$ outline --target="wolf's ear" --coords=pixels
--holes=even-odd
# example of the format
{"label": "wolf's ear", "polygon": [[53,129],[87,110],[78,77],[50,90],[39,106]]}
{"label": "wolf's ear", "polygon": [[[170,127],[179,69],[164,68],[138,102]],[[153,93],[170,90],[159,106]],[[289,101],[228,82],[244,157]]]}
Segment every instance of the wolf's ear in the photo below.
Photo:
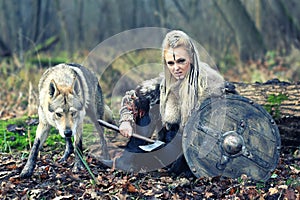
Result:
{"label": "wolf's ear", "polygon": [[80,91],[80,86],[79,88],[78,81],[76,79],[76,75],[73,80],[72,86],[71,87],[73,91],[74,94],[78,95]]}
{"label": "wolf's ear", "polygon": [[49,86],[49,94],[51,98],[55,96],[54,95],[58,93],[59,92],[57,88],[57,86],[54,80],[52,79]]}

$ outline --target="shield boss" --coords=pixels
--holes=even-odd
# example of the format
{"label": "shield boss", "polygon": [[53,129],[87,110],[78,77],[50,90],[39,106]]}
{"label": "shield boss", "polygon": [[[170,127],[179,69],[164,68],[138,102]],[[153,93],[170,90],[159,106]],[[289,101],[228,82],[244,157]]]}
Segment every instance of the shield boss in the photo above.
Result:
{"label": "shield boss", "polygon": [[271,116],[259,105],[244,97],[236,95],[225,95],[227,96],[206,99],[193,113],[189,119],[183,131],[183,147],[184,155],[190,168],[196,177],[207,176],[223,176],[236,178],[244,174],[256,180],[267,180],[279,162],[280,136],[277,126]]}

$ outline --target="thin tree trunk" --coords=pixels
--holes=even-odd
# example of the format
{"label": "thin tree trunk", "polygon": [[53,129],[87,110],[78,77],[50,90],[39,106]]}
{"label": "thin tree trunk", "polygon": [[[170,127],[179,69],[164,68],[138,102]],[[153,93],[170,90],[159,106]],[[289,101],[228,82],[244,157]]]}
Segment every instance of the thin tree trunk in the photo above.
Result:
{"label": "thin tree trunk", "polygon": [[77,29],[77,34],[76,32],[77,37],[75,37],[77,41],[77,47],[79,50],[83,42],[84,38],[83,20],[84,16],[83,13],[84,15],[84,1],[82,0],[78,0],[80,1],[76,1],[76,5],[78,6],[78,11],[77,20],[78,24]]}
{"label": "thin tree trunk", "polygon": [[33,17],[35,18],[33,19],[35,23],[34,28],[34,30],[33,41],[36,42],[38,41],[38,39],[40,32],[40,27],[41,11],[41,0],[37,0],[36,2],[35,0],[35,5],[36,13]]}
{"label": "thin tree trunk", "polygon": [[[57,11],[58,19],[59,17],[60,28],[62,35],[62,40],[61,40],[63,44],[63,49],[68,51],[71,55],[71,50],[70,46],[69,39],[67,31],[66,20],[65,22],[65,17],[61,9],[61,1],[57,0],[55,2],[55,3]],[[71,57],[70,55],[69,57]]]}

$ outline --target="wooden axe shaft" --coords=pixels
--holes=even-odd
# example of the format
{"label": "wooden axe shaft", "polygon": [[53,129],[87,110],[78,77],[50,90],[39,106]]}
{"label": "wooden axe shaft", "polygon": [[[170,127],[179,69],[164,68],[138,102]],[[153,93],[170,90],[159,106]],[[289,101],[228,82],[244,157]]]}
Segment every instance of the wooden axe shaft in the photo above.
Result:
{"label": "wooden axe shaft", "polygon": [[[119,127],[115,125],[109,123],[103,120],[99,119],[98,118],[98,123],[103,126],[107,128],[111,129],[115,131],[120,132]],[[139,139],[152,143],[155,143],[156,141],[152,139],[146,137],[135,133],[133,133],[132,136]]]}

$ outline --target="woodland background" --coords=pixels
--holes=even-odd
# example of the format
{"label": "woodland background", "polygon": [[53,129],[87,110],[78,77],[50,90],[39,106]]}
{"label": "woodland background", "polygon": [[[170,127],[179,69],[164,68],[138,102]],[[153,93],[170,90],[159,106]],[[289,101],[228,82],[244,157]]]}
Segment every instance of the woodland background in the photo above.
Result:
{"label": "woodland background", "polygon": [[[296,0],[214,0],[208,1],[200,0],[153,0],[70,0],[0,0],[0,82],[2,86],[0,94],[0,103],[4,103],[0,112],[0,116],[7,115],[3,112],[13,106],[20,106],[21,111],[26,109],[28,104],[28,88],[30,82],[35,90],[40,76],[47,67],[63,62],[76,62],[81,63],[87,55],[95,46],[114,35],[127,30],[144,27],[158,27],[183,30],[204,47],[215,63],[226,80],[232,81],[253,83],[257,81],[264,82],[270,79],[278,78],[283,81],[296,82],[300,81],[300,3]],[[138,57],[143,55],[138,54],[133,58],[127,59],[107,71],[111,72],[102,83],[106,96],[110,96],[112,81],[117,79],[131,66],[145,61]]]}
{"label": "woodland background", "polygon": [[[300,82],[300,5],[299,0],[141,0],[0,0],[0,120],[1,152],[15,152],[11,145],[17,136],[7,136],[10,128],[18,132],[35,133],[24,124],[24,118],[36,115],[38,80],[46,68],[62,62],[73,62],[82,63],[92,49],[100,43],[121,32],[141,27],[157,27],[183,30],[204,47],[216,64],[220,72],[227,81],[248,83],[263,82],[274,78],[296,84]],[[38,198],[53,198],[57,196],[64,196],[70,199],[92,194],[104,195],[108,194],[107,199],[115,199],[111,196],[123,196],[162,198],[192,198],[195,193],[198,197],[219,199],[228,196],[249,199],[267,197],[276,199],[286,197],[292,199],[299,194],[299,149],[287,149],[272,180],[267,183],[253,183],[244,178],[236,180],[201,179],[185,184],[179,179],[148,175],[144,175],[140,177],[125,175],[120,172],[99,171],[96,164],[89,160],[90,163],[99,174],[98,178],[102,185],[89,185],[88,173],[81,177],[72,175],[65,166],[61,167],[49,158],[60,152],[52,146],[52,155],[46,155],[39,160],[40,171],[46,167],[47,171],[42,171],[40,176],[36,176],[27,182],[21,181],[16,177],[24,164],[23,155],[29,148],[27,140],[24,148],[17,154],[2,154],[2,160],[0,177],[1,183],[0,197],[12,197],[25,195]],[[149,61],[143,51],[124,55],[111,63],[101,83],[106,100],[117,115],[119,99],[108,100],[112,95],[115,83],[122,76],[133,66],[141,65]],[[133,88],[137,81],[135,76],[127,78],[128,88]],[[37,186],[49,179],[50,185]],[[155,192],[152,185],[163,185]],[[69,184],[62,189],[58,181]],[[153,52],[159,61],[161,52]],[[58,177],[50,173],[58,169]],[[18,125],[7,128],[10,123]],[[8,119],[18,119],[12,122]]]}

